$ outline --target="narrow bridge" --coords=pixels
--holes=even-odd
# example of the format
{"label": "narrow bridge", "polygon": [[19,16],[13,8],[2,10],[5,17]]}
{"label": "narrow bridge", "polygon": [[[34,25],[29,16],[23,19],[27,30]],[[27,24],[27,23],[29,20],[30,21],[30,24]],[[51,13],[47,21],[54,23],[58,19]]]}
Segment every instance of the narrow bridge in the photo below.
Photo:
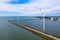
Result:
{"label": "narrow bridge", "polygon": [[7,21],[13,24],[26,30],[34,34],[39,37],[41,37],[47,40],[60,40],[60,38],[55,37],[51,35],[45,34],[39,31],[29,27],[25,25],[19,24],[15,23],[17,22]]}

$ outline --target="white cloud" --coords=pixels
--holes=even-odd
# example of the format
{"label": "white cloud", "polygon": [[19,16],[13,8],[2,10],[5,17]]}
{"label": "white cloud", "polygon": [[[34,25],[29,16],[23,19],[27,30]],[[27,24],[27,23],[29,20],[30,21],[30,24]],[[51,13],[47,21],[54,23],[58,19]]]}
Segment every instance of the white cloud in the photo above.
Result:
{"label": "white cloud", "polygon": [[[22,11],[22,15],[41,15],[40,9],[42,9],[43,13],[44,13],[48,14],[45,12],[49,12],[48,13],[53,11],[54,10],[60,10],[60,8],[59,4],[60,0],[32,0],[30,3],[26,4],[14,4],[16,5],[10,4],[8,4],[6,3],[12,1],[10,0],[0,0],[0,11],[12,12],[16,12],[21,13]],[[1,14],[1,13],[0,12],[0,14]]]}
{"label": "white cloud", "polygon": [[57,7],[52,7],[48,9],[44,12],[49,13],[60,11],[60,6],[55,6]]}
{"label": "white cloud", "polygon": [[0,4],[4,4],[11,1],[12,0],[0,0]]}
{"label": "white cloud", "polygon": [[44,11],[45,15],[52,16],[60,16],[60,6],[55,6],[57,7],[52,7]]}

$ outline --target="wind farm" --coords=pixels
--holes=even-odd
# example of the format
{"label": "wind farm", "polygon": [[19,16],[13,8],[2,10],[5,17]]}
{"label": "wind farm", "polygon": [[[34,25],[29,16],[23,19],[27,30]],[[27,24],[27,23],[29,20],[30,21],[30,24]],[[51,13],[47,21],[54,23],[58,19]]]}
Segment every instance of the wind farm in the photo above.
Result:
{"label": "wind farm", "polygon": [[60,40],[60,0],[0,0],[0,40]]}

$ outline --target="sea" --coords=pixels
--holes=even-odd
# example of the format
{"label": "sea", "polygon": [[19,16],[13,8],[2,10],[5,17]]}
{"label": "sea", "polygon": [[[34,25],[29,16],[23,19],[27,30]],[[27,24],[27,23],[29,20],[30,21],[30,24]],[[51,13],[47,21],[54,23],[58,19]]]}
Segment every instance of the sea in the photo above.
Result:
{"label": "sea", "polygon": [[[57,36],[60,37],[60,21],[55,21],[57,20],[54,21],[45,19],[45,27],[44,29],[43,27],[43,20],[37,17],[41,17],[39,16],[1,16],[0,19],[0,40],[46,40],[42,38],[37,36],[30,32],[26,30],[15,25],[9,22],[8,23],[8,19],[10,21],[17,22],[15,23],[26,25],[33,28],[41,31],[41,32],[51,35]],[[54,17],[60,18],[59,16],[51,16]],[[44,32],[43,32],[43,28],[44,30]],[[48,17],[50,17],[49,15]]]}

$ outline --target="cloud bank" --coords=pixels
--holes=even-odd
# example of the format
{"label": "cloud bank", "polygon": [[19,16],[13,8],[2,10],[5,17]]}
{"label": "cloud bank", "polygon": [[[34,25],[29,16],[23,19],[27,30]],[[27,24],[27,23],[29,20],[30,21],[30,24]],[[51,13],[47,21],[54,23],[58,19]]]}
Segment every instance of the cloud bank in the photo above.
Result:
{"label": "cloud bank", "polygon": [[[12,0],[0,0],[0,16],[4,16],[4,15],[6,16],[11,16],[11,15],[13,16],[15,15],[15,16],[18,15],[18,16],[41,16],[42,14],[41,14],[41,10],[45,15],[53,15],[54,16],[54,14],[56,14],[59,15],[60,12],[59,11],[60,11],[60,4],[59,4],[60,3],[60,0],[30,0],[28,3],[23,3],[23,4],[16,4],[16,3],[12,4],[8,2],[11,2]],[[17,0],[15,0],[16,2]],[[8,15],[9,13],[10,15]],[[13,13],[14,15],[12,15]],[[20,1],[22,1],[20,0]],[[42,9],[40,10],[40,9]],[[5,12],[5,13],[4,12]],[[15,13],[15,14],[14,13]],[[5,14],[6,14],[6,15]]]}

